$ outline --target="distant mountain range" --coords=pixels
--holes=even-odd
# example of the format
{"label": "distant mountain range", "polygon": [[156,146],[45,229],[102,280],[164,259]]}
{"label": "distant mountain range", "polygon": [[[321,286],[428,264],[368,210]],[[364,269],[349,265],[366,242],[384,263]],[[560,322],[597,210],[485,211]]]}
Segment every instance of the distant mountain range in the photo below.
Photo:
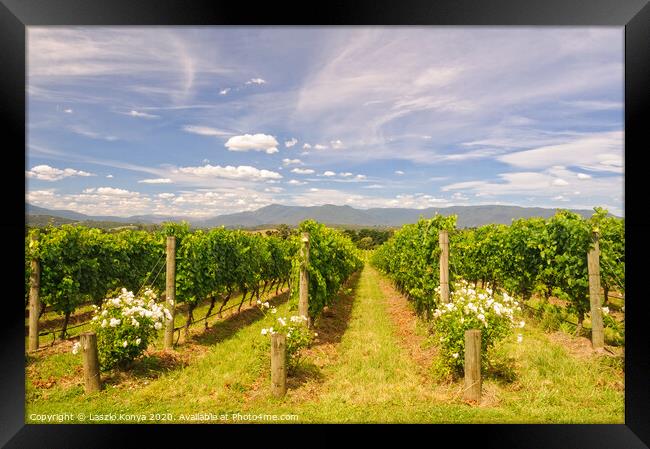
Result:
{"label": "distant mountain range", "polygon": [[[281,224],[296,225],[307,219],[313,219],[329,225],[381,227],[394,227],[416,222],[420,217],[429,218],[436,214],[449,215],[454,214],[458,216],[457,227],[473,227],[491,223],[502,224],[510,224],[513,219],[536,217],[548,218],[554,215],[557,209],[494,205],[468,206],[453,206],[442,208],[412,209],[402,208],[383,208],[357,209],[349,206],[327,205],[306,207],[300,206],[289,206],[274,204],[256,210],[216,216],[208,219],[199,220],[181,216],[141,215],[127,217],[109,216],[91,216],[68,210],[53,210],[26,204],[26,220],[31,223],[42,222],[44,217],[57,217],[65,222],[86,221],[98,221],[122,223],[144,223],[149,224],[185,220],[195,227],[211,227],[224,226],[228,228],[247,228],[277,225]],[[571,210],[585,217],[591,217],[593,210]]]}

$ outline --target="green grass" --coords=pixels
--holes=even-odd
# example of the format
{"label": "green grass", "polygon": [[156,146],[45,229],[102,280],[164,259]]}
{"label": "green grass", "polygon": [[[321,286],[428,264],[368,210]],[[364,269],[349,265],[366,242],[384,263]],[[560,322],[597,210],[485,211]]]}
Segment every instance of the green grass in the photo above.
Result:
{"label": "green grass", "polygon": [[[174,363],[169,363],[160,352],[137,362],[128,374],[111,374],[102,392],[87,396],[82,391],[79,369],[81,360],[70,354],[36,356],[28,365],[26,420],[32,414],[83,413],[87,416],[113,413],[118,423],[120,413],[145,414],[149,422],[157,421],[150,414],[172,414],[177,423],[181,414],[211,413],[215,415],[246,414],[297,415],[299,422],[340,422],[521,423],[624,423],[623,366],[616,360],[606,356],[575,357],[535,326],[527,325],[522,331],[525,340],[519,345],[514,337],[503,342],[494,353],[510,358],[515,379],[509,381],[493,376],[484,380],[483,400],[480,406],[469,406],[461,400],[462,381],[448,383],[435,378],[432,367],[415,360],[405,350],[379,284],[379,273],[367,266],[350,286],[351,295],[341,295],[332,310],[334,316],[315,325],[329,326],[325,337],[307,353],[303,367],[289,379],[289,391],[283,399],[271,398],[267,339],[259,333],[265,323],[255,309],[217,323],[213,328],[180,347]],[[35,384],[52,378],[58,381],[47,388]],[[287,314],[288,302],[279,306],[279,314]],[[424,333],[426,326],[420,324],[415,332]]]}

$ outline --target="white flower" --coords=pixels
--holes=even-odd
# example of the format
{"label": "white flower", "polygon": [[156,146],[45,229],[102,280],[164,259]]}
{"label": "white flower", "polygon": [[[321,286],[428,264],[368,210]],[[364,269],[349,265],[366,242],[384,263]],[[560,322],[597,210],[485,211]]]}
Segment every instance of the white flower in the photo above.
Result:
{"label": "white flower", "polygon": [[525,325],[525,321],[521,320],[523,321],[520,321],[519,326],[521,328],[523,328]]}
{"label": "white flower", "polygon": [[319,333],[314,332],[314,336],[316,336],[317,338],[318,334]]}
{"label": "white flower", "polygon": [[280,317],[279,319],[278,317],[278,321],[282,326],[286,326],[286,322],[285,319]]}
{"label": "white flower", "polygon": [[601,308],[602,312],[606,315],[609,314],[609,308],[607,307],[603,307]]}
{"label": "white flower", "polygon": [[261,304],[262,304],[261,300],[258,299],[256,302],[256,304],[260,305]]}
{"label": "white flower", "polygon": [[81,347],[80,342],[75,342],[73,345],[72,350],[72,354],[77,354],[80,348]]}
{"label": "white flower", "polygon": [[135,341],[136,345],[140,345],[141,341],[141,338],[137,338]]}
{"label": "white flower", "polygon": [[101,314],[101,316],[106,316],[107,312],[107,310],[103,310]]}
{"label": "white flower", "polygon": [[96,321],[99,317],[100,316],[94,316],[92,319],[92,321]]}
{"label": "white flower", "polygon": [[269,302],[267,301],[268,302],[264,302],[263,305],[264,307],[269,308],[270,306]]}
{"label": "white flower", "polygon": [[101,324],[101,327],[106,327],[107,325],[107,321],[108,320],[104,319]]}
{"label": "white flower", "polygon": [[158,322],[157,321],[154,325],[154,327],[156,330],[160,330],[162,327],[162,323]]}
{"label": "white flower", "polygon": [[268,329],[264,328],[261,331],[261,335],[267,335],[268,331]]}
{"label": "white flower", "polygon": [[485,316],[481,313],[480,312],[477,316],[477,317],[480,321],[484,321],[485,320]]}
{"label": "white flower", "polygon": [[517,343],[521,343],[523,340],[523,336],[522,334],[518,334],[517,337]]}
{"label": "white flower", "polygon": [[452,357],[455,359],[459,357],[459,353],[456,353],[452,354]]}
{"label": "white flower", "polygon": [[277,310],[274,306],[274,308],[269,311],[274,314],[277,313]]}
{"label": "white flower", "polygon": [[128,343],[125,339],[125,342],[124,340],[122,346],[126,348],[128,344]]}
{"label": "white flower", "polygon": [[109,325],[112,327],[114,327],[118,326],[121,322],[121,320],[120,319],[112,318],[111,317]]}

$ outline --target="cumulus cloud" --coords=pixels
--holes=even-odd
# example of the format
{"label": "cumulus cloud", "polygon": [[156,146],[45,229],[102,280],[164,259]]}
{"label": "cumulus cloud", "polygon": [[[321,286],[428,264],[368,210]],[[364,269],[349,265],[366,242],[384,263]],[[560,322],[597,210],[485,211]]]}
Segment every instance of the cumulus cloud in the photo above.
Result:
{"label": "cumulus cloud", "polygon": [[63,110],[64,113],[68,113],[69,114],[73,113],[73,109],[69,108],[67,108]]}
{"label": "cumulus cloud", "polygon": [[292,173],[301,174],[312,174],[316,172],[312,169],[307,169],[295,168],[291,170]]}
{"label": "cumulus cloud", "polygon": [[231,151],[263,151],[269,154],[277,153],[278,142],[273,136],[259,133],[253,135],[247,134],[231,137],[224,145]]}
{"label": "cumulus cloud", "polygon": [[303,149],[306,150],[310,149],[312,148],[311,144],[307,143],[306,142],[303,146]]}
{"label": "cumulus cloud", "polygon": [[289,181],[288,180],[288,184],[293,185],[304,185],[308,183],[300,181],[293,179]]}
{"label": "cumulus cloud", "polygon": [[340,171],[339,176],[344,177],[349,177],[353,176],[353,173],[349,172],[341,172]]}
{"label": "cumulus cloud", "polygon": [[283,165],[287,166],[290,165],[301,165],[304,163],[299,159],[292,159],[286,158],[282,160]]}
{"label": "cumulus cloud", "polygon": [[336,149],[340,149],[344,148],[343,142],[340,140],[332,140],[334,141],[330,141],[332,148]]}
{"label": "cumulus cloud", "polygon": [[83,190],[83,193],[88,194],[94,194],[106,196],[117,196],[121,197],[128,196],[138,196],[139,192],[128,191],[124,189],[109,187],[100,187],[98,188],[88,188]]}
{"label": "cumulus cloud", "polygon": [[336,173],[332,171],[325,171],[322,176],[331,177],[336,175]]}
{"label": "cumulus cloud", "polygon": [[26,177],[48,181],[57,181],[68,177],[77,176],[87,177],[88,176],[95,176],[94,174],[80,170],[76,170],[71,168],[60,169],[52,167],[48,165],[40,165],[32,167],[32,169],[26,172]]}
{"label": "cumulus cloud", "polygon": [[314,149],[319,150],[323,150],[329,148],[325,145],[319,144],[317,144],[313,146]]}
{"label": "cumulus cloud", "polygon": [[162,199],[170,199],[175,197],[175,194],[173,193],[161,193],[157,195],[157,196]]}
{"label": "cumulus cloud", "polygon": [[552,185],[557,186],[565,186],[569,185],[569,183],[563,179],[559,178],[557,178],[553,180]]}
{"label": "cumulus cloud", "polygon": [[184,131],[195,134],[207,136],[228,136],[233,133],[222,130],[214,128],[204,126],[190,125],[185,125],[183,128]]}
{"label": "cumulus cloud", "polygon": [[362,180],[366,179],[367,178],[366,175],[360,174],[359,174],[355,176],[355,179]]}
{"label": "cumulus cloud", "polygon": [[286,148],[290,148],[297,144],[298,140],[296,138],[292,138],[289,140],[284,142]]}
{"label": "cumulus cloud", "polygon": [[187,174],[200,177],[214,177],[230,179],[249,180],[257,180],[280,179],[283,178],[279,173],[263,169],[261,170],[251,166],[227,166],[223,167],[219,165],[215,166],[207,164],[203,166],[189,167],[181,167],[175,171],[183,174]]}
{"label": "cumulus cloud", "polygon": [[154,178],[152,179],[147,179],[139,180],[138,183],[155,184],[167,184],[172,183],[172,180],[168,178]]}
{"label": "cumulus cloud", "polygon": [[394,174],[400,175],[404,175],[405,173],[404,171],[398,170],[394,172],[396,173]]}
{"label": "cumulus cloud", "polygon": [[231,89],[232,88],[223,88],[225,89],[221,89],[219,92],[220,95],[227,95]]}
{"label": "cumulus cloud", "polygon": [[260,78],[253,78],[244,83],[247,85],[255,84],[260,85],[265,84],[266,82],[264,79]]}
{"label": "cumulus cloud", "polygon": [[578,179],[583,180],[590,179],[593,177],[590,175],[582,173],[578,173],[577,176]]}
{"label": "cumulus cloud", "polygon": [[111,174],[109,174],[105,176],[107,177],[105,178],[111,178],[115,177]]}

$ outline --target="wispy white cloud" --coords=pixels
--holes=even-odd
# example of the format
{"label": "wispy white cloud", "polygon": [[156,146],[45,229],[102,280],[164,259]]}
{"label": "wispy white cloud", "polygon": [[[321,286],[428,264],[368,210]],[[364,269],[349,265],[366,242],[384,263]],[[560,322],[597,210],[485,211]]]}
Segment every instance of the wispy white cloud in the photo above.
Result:
{"label": "wispy white cloud", "polygon": [[70,130],[76,134],[93,139],[97,140],[114,141],[118,140],[118,137],[111,135],[104,134],[96,131],[90,130],[80,125],[74,125],[69,127]]}
{"label": "wispy white cloud", "polygon": [[155,118],[159,118],[161,116],[157,115],[151,114],[144,112],[134,110],[130,110],[127,114],[130,116],[135,117],[151,119]]}
{"label": "wispy white cloud", "polygon": [[286,148],[290,148],[297,144],[298,140],[295,138],[291,138],[290,140],[286,141],[285,142],[285,146]]}
{"label": "wispy white cloud", "polygon": [[554,165],[575,166],[584,169],[597,172],[602,171],[607,172],[622,173],[623,161],[623,131],[613,131],[611,132],[595,133],[589,136],[578,138],[562,144],[552,145],[507,154],[497,157],[500,161],[519,168],[530,169],[542,169]]}
{"label": "wispy white cloud", "polygon": [[264,79],[260,78],[253,78],[245,82],[246,85],[256,84],[259,85],[265,84],[266,82]]}
{"label": "wispy white cloud", "polygon": [[193,125],[186,125],[182,128],[185,132],[206,136],[213,136],[217,137],[230,136],[234,134],[231,132],[215,128],[205,126]]}
{"label": "wispy white cloud", "polygon": [[150,178],[152,179],[147,179],[139,180],[138,183],[155,184],[169,184],[173,182],[171,179],[167,178]]}

